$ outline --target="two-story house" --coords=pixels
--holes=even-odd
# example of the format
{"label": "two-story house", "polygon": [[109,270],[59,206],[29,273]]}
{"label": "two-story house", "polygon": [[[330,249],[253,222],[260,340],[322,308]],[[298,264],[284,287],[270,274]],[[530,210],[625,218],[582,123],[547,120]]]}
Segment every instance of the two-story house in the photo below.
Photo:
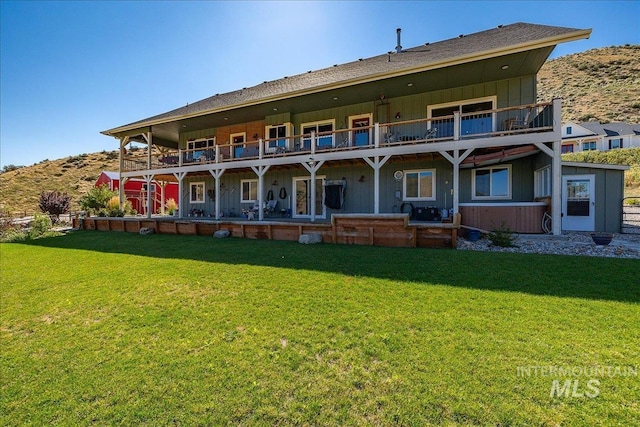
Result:
{"label": "two-story house", "polygon": [[[567,182],[569,199],[562,201],[562,187],[560,99],[537,102],[536,75],[557,44],[588,38],[591,30],[518,23],[407,49],[398,48],[394,51],[272,81],[226,93],[219,94],[171,111],[102,132],[120,141],[120,176],[178,182],[180,217],[185,219],[194,208],[213,221],[231,221],[253,216],[258,221],[275,220],[308,223],[328,221],[338,214],[392,215],[405,213],[415,222],[441,220],[461,212],[463,225],[491,229],[505,224],[515,232],[541,232],[542,213],[550,210],[554,235],[575,213],[581,221],[585,213],[594,216],[588,179]],[[145,150],[126,150],[130,144],[142,144]],[[576,164],[572,173],[581,173]]]}
{"label": "two-story house", "polygon": [[613,149],[640,147],[640,124],[630,124],[622,122],[614,122],[603,124],[596,122],[568,122],[563,124],[562,129],[562,154],[567,153],[587,151],[607,151]]}

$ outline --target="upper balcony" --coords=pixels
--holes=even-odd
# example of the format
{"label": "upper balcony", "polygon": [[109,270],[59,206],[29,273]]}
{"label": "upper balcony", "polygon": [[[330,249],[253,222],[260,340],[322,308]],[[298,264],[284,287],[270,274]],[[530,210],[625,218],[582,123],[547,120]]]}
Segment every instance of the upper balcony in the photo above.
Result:
{"label": "upper balcony", "polygon": [[[456,113],[452,115],[376,124],[362,127],[250,141],[233,144],[216,144],[214,139],[203,141],[195,148],[175,150],[163,150],[150,156],[137,156],[132,153],[124,157],[122,172],[128,172],[218,164],[233,164],[240,161],[271,159],[284,159],[277,163],[296,163],[297,156],[308,158],[310,154],[335,152],[338,159],[342,153],[346,157],[353,157],[354,150],[375,149],[433,144],[431,151],[436,151],[446,143],[453,141],[464,141],[482,138],[495,138],[495,146],[501,146],[499,138],[514,135],[554,132],[553,103],[539,103],[513,107],[464,113]],[[409,152],[413,149],[408,147],[403,153]]]}

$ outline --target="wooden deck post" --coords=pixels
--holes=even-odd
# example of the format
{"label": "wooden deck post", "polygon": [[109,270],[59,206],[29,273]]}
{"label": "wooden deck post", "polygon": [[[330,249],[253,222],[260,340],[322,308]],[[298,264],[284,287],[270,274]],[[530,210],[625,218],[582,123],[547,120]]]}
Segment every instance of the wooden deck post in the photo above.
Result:
{"label": "wooden deck post", "polygon": [[220,188],[220,178],[224,173],[226,169],[222,169],[214,170],[210,169],[209,171],[214,178],[215,186],[215,199],[214,203],[215,215],[215,219],[218,220],[220,219],[220,201],[221,197]]}

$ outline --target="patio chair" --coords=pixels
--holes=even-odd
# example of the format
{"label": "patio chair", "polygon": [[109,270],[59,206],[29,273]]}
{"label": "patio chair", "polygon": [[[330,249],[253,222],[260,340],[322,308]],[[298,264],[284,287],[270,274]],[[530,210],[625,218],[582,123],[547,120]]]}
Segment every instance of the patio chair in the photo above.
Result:
{"label": "patio chair", "polygon": [[528,110],[525,116],[522,120],[514,119],[509,120],[508,129],[508,130],[512,130],[525,129],[529,128],[529,119],[531,115],[531,109],[528,109]]}
{"label": "patio chair", "polygon": [[278,202],[277,198],[273,200],[270,200],[266,202],[265,203],[264,213],[270,214],[271,213],[275,212]]}

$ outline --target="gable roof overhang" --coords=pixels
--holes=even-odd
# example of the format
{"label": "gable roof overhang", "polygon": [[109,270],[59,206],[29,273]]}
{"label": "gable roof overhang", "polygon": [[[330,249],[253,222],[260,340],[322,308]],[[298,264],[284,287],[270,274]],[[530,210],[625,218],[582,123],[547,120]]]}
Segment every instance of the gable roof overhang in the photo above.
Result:
{"label": "gable roof overhang", "polygon": [[518,23],[457,38],[335,66],[273,81],[229,93],[216,95],[177,109],[133,123],[104,131],[103,134],[119,138],[126,135],[134,137],[142,132],[153,131],[155,144],[176,147],[181,132],[212,128],[263,119],[274,114],[274,109],[292,114],[378,100],[382,95],[389,98],[536,74],[557,44],[590,37],[591,29],[586,30]]}

